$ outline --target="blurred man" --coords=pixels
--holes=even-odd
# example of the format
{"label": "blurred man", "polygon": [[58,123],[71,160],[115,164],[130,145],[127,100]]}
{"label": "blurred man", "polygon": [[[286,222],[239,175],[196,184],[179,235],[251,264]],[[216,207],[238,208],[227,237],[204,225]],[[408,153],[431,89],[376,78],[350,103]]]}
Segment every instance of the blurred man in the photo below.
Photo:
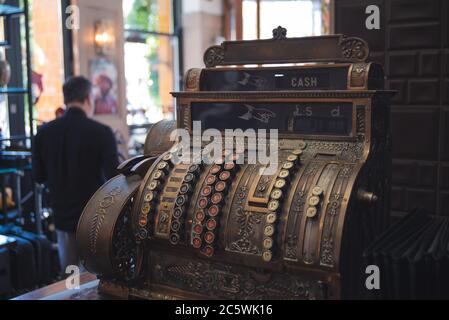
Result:
{"label": "blurred man", "polygon": [[92,86],[89,80],[82,77],[74,77],[67,80],[63,87],[64,98],[67,110],[63,116],[47,124],[40,129],[35,138],[33,153],[33,171],[36,182],[47,185],[50,191],[50,199],[55,218],[57,232],[60,262],[63,274],[68,265],[78,265],[78,259],[76,250],[75,233],[79,218],[89,199],[104,182],[114,176],[118,164],[117,147],[113,133],[110,128],[90,119],[93,114],[93,106],[91,102],[91,92]]}

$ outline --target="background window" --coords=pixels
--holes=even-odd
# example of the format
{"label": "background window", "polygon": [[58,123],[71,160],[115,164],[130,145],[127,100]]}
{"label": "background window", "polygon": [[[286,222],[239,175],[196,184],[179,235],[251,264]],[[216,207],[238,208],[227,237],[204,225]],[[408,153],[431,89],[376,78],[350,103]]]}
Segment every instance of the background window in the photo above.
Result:
{"label": "background window", "polygon": [[63,46],[60,1],[46,0],[36,0],[30,1],[31,27],[31,31],[33,48],[32,53],[33,79],[33,92],[35,100],[35,106],[37,113],[37,121],[38,125],[48,122],[55,119],[57,110],[64,107],[62,88],[64,80],[64,67]]}
{"label": "background window", "polygon": [[[272,30],[280,25],[288,30],[287,37],[298,37],[320,35],[330,33],[330,17],[329,12],[330,0],[227,0],[226,3],[227,12],[225,13],[226,25],[226,34],[229,40],[242,40],[267,39],[272,38]],[[232,23],[234,20],[241,23]]]}
{"label": "background window", "polygon": [[125,30],[125,69],[128,115],[127,119],[128,125],[134,127],[145,126],[161,120],[174,118],[174,101],[169,92],[178,90],[179,75],[178,52],[179,35],[175,34],[173,1],[161,0],[124,0]]}

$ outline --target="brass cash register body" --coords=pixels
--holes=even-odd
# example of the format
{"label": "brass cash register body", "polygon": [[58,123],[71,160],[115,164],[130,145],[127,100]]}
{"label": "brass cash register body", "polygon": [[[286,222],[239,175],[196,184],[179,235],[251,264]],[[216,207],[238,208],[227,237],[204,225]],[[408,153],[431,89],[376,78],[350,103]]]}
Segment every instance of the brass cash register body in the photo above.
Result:
{"label": "brass cash register body", "polygon": [[[390,169],[389,92],[383,90],[384,78],[381,66],[366,62],[369,52],[367,45],[363,40],[342,35],[287,39],[283,28],[274,29],[274,39],[267,40],[226,42],[208,49],[205,54],[206,69],[192,69],[187,73],[183,92],[173,93],[177,101],[177,123],[164,121],[154,126],[148,134],[145,155],[129,160],[119,167],[120,174],[100,189],[86,207],[79,224],[77,237],[80,255],[87,269],[101,277],[100,290],[117,296],[156,299],[330,299],[360,297],[365,281],[365,270],[361,267],[362,250],[387,224],[389,208]],[[177,127],[192,130],[193,121],[201,121],[202,129],[279,129],[279,169],[272,175],[262,175],[264,165],[241,163],[231,156],[214,164],[173,164],[171,160],[178,148],[169,138],[171,131]],[[270,63],[291,63],[280,67],[264,65]],[[247,143],[244,148],[258,148]],[[249,68],[243,64],[258,64]],[[305,62],[318,63],[298,65]]]}

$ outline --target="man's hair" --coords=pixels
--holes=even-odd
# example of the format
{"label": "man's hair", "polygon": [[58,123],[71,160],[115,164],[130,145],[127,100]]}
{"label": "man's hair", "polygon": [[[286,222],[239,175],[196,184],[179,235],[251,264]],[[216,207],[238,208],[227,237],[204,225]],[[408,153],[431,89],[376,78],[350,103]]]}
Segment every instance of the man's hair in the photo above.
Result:
{"label": "man's hair", "polygon": [[83,103],[88,97],[92,89],[92,85],[90,81],[84,77],[78,76],[69,78],[63,85],[64,102],[66,105],[70,103],[75,102]]}

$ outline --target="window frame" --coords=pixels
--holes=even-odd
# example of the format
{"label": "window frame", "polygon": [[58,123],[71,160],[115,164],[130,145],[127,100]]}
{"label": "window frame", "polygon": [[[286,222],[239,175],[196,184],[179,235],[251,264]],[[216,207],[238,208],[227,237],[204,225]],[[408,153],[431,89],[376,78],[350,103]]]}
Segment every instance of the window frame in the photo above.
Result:
{"label": "window frame", "polygon": [[[149,36],[164,37],[175,40],[177,44],[173,54],[173,63],[174,89],[182,88],[183,84],[183,54],[182,45],[183,41],[182,18],[182,0],[171,0],[171,16],[173,29],[172,32],[163,32],[134,28],[127,28],[124,24],[124,46],[127,43],[143,43],[137,39],[139,35],[142,40]],[[149,128],[155,124],[153,123],[146,123],[148,124],[134,125],[128,125],[130,129],[131,134],[138,129]],[[175,111],[174,117],[176,117],[176,113]]]}
{"label": "window frame", "polygon": [[[227,40],[243,40],[243,0],[224,0],[224,35]],[[256,3],[256,40],[261,40],[261,2],[264,0],[254,0]],[[330,21],[329,22],[329,33],[332,33],[334,29],[333,25],[334,23],[333,18],[333,14],[334,0],[329,0]],[[232,37],[233,29],[234,27],[235,38]]]}

